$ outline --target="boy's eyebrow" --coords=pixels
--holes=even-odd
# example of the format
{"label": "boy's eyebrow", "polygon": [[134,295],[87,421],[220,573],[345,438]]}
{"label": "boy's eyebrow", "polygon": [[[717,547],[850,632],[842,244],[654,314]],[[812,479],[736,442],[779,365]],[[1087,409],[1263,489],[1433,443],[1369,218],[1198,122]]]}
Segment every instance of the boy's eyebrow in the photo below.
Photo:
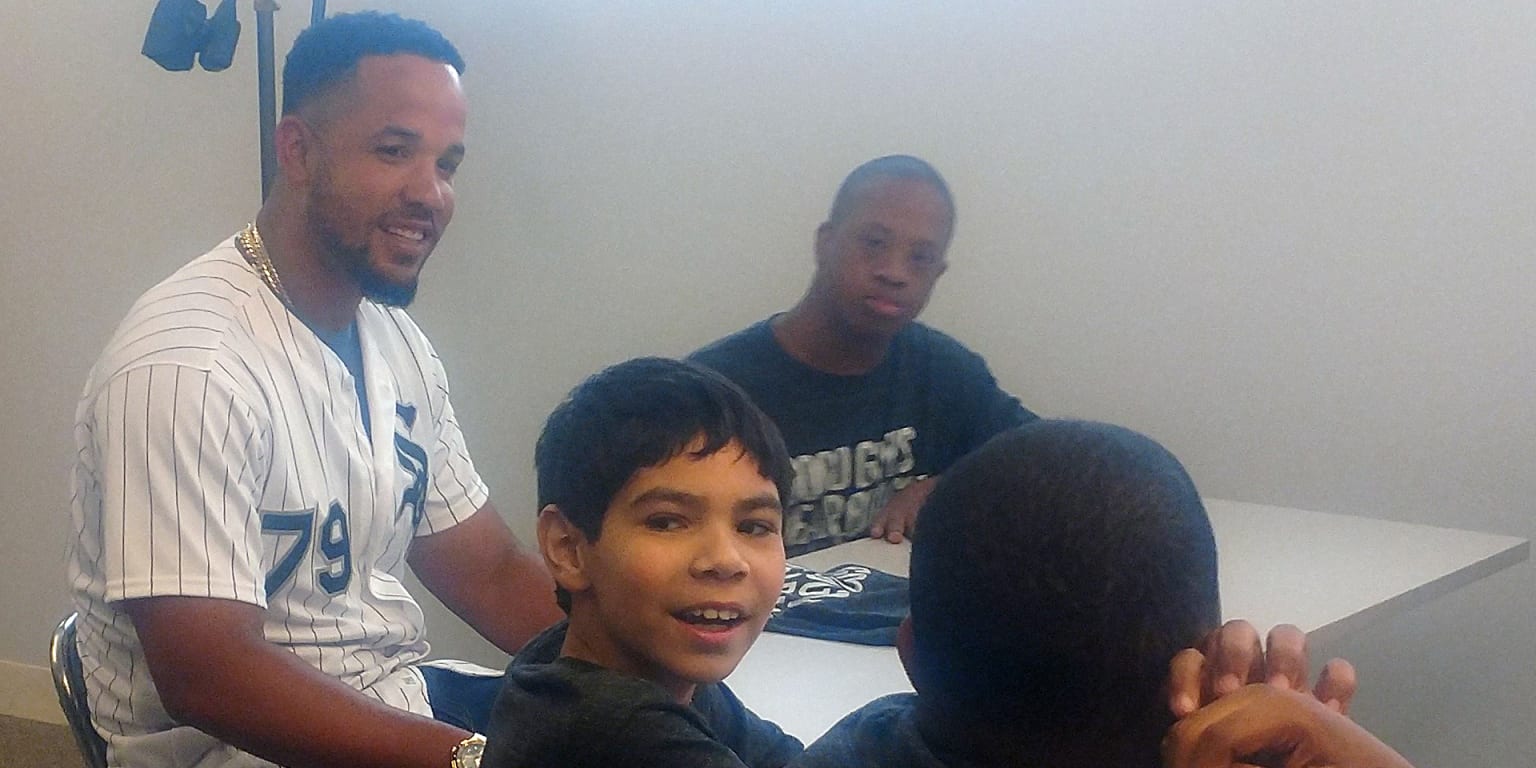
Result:
{"label": "boy's eyebrow", "polygon": [[[678,489],[667,487],[655,487],[647,490],[633,499],[629,505],[636,506],[652,502],[669,502],[689,508],[699,508],[705,506],[706,502],[703,496]],[[733,506],[734,511],[740,513],[750,512],[765,508],[782,511],[782,505],[776,493],[763,493],[737,500]]]}
{"label": "boy's eyebrow", "polygon": [[783,504],[776,493],[764,493],[739,500],[735,505],[735,512],[740,513],[748,513],[762,509],[768,509],[779,512],[783,511]]}
{"label": "boy's eyebrow", "polygon": [[653,487],[631,500],[631,506],[637,506],[646,503],[660,501],[669,502],[688,507],[703,506],[704,500],[702,496],[677,489],[666,487]]}

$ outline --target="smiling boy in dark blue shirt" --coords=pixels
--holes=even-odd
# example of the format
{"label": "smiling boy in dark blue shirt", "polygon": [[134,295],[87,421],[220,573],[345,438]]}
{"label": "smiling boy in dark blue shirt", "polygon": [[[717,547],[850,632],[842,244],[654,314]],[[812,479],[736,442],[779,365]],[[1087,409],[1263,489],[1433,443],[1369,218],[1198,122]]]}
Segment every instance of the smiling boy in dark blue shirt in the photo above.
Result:
{"label": "smiling boy in dark blue shirt", "polygon": [[486,768],[537,766],[778,766],[800,752],[800,743],[744,708],[722,683],[761,632],[779,596],[785,570],[782,500],[790,482],[790,464],[777,429],[733,383],[699,365],[644,357],[614,366],[579,384],[549,418],[536,449],[540,507],[539,545],[557,584],[557,599],[569,615],[569,626],[541,638],[544,645],[518,655],[548,653],[550,642],[560,642],[559,657],[547,664],[513,663],[494,709],[484,762]]}

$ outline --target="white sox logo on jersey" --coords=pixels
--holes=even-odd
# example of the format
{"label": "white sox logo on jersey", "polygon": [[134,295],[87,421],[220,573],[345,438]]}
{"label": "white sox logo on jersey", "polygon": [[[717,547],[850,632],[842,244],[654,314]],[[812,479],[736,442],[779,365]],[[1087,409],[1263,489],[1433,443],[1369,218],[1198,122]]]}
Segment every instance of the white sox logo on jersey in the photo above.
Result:
{"label": "white sox logo on jersey", "polygon": [[422,517],[427,485],[427,454],[421,447],[407,438],[414,425],[417,415],[417,408],[413,405],[397,402],[396,409],[397,416],[404,423],[404,430],[396,430],[394,438],[396,453],[401,469],[412,477],[412,481],[406,486],[397,515],[397,519],[409,509],[412,515],[412,527],[418,525]]}
{"label": "white sox logo on jersey", "polygon": [[[262,511],[261,516],[262,532],[274,537],[281,551],[263,584],[269,597],[292,580],[305,555],[313,551],[317,565],[316,582],[327,594],[336,595],[345,591],[352,578],[352,552],[347,512],[338,500],[332,500],[317,529],[314,522],[318,516],[316,508],[298,511]],[[413,527],[421,521],[427,486],[427,455],[423,448],[407,438],[418,413],[414,405],[398,403],[395,412],[405,429],[394,432],[394,446],[400,469],[409,476],[396,515],[397,519],[409,511]]]}

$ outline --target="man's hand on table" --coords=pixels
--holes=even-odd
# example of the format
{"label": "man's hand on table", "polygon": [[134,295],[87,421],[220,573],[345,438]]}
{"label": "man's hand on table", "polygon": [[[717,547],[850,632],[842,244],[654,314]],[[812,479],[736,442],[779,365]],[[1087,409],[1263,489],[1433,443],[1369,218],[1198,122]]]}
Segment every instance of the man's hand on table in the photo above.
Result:
{"label": "man's hand on table", "polygon": [[922,505],[934,487],[938,477],[928,477],[917,481],[892,494],[888,501],[875,515],[871,523],[869,534],[870,538],[883,538],[892,543],[901,543],[905,537],[910,537]]}
{"label": "man's hand on table", "polygon": [[1223,696],[1233,693],[1250,683],[1266,683],[1277,688],[1310,694],[1330,710],[1345,714],[1358,686],[1353,665],[1341,659],[1332,659],[1324,665],[1315,685],[1308,687],[1308,663],[1305,633],[1293,625],[1278,625],[1270,631],[1266,643],[1261,643],[1256,629],[1245,620],[1231,620],[1204,638],[1199,648],[1184,649],[1171,660],[1168,681],[1168,704],[1174,715],[1182,718]]}

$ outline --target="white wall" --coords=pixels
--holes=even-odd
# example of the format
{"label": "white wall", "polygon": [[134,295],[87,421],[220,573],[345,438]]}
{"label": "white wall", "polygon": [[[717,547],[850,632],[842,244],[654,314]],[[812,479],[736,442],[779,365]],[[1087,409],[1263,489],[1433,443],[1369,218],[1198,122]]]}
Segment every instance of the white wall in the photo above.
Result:
{"label": "white wall", "polygon": [[[392,1],[373,4],[433,20],[466,52],[472,115],[456,221],[430,267],[416,314],[441,350],[456,384],[456,406],[499,505],[523,535],[531,532],[532,441],[546,412],[581,375],[637,353],[677,354],[792,303],[809,275],[811,235],[840,177],[860,161],[896,150],[927,156],[949,177],[961,210],[951,266],[926,317],[987,355],[1002,382],[1040,412],[1119,421],[1157,436],[1182,456],[1207,495],[1534,536],[1536,341],[1536,5],[1499,2],[996,2],[556,3]],[[7,330],[0,388],[10,492],[0,502],[0,658],[41,665],[45,632],[67,604],[61,582],[73,400],[91,359],[136,294],[246,221],[257,204],[254,31],[248,3],[240,3],[246,29],[235,68],[223,74],[162,72],[136,52],[154,2],[42,3],[0,0],[5,204],[0,206],[0,318]],[[1524,565],[1338,644],[1365,676],[1358,715],[1422,765],[1525,765],[1536,748],[1536,569]],[[434,616],[438,649],[495,661],[449,618]],[[307,3],[291,2],[279,17],[281,51],[307,19]],[[330,2],[332,13],[366,4]]]}

